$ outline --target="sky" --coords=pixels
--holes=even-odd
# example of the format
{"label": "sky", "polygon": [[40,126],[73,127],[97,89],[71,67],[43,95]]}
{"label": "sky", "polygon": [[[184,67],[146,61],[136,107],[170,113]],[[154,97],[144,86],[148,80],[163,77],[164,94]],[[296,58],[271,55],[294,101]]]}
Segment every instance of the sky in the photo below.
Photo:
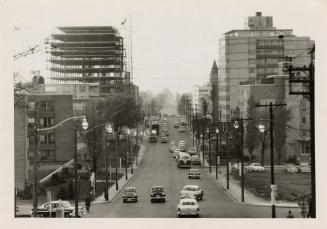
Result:
{"label": "sky", "polygon": [[[111,25],[121,29],[121,22],[126,18],[132,18],[133,70],[134,83],[140,86],[140,90],[150,90],[156,93],[164,88],[168,88],[174,92],[190,92],[193,86],[203,84],[209,80],[209,76],[213,61],[218,59],[218,40],[225,32],[235,29],[244,29],[245,19],[249,16],[254,16],[257,11],[262,12],[263,16],[273,16],[274,26],[281,29],[294,29],[294,34],[301,36],[309,36],[315,40],[319,40],[326,23],[320,23],[327,20],[325,14],[327,7],[326,1],[316,0],[304,0],[264,1],[260,0],[240,1],[233,0],[223,1],[204,0],[200,1],[190,0],[174,0],[159,1],[153,0],[123,1],[116,1],[108,0],[104,1],[66,0],[49,1],[35,0],[26,1],[10,0],[3,0],[9,22],[7,26],[11,31],[11,41],[13,45],[13,55],[32,47],[42,41],[52,33],[56,31],[55,26]],[[14,61],[13,65],[14,71],[19,72],[24,80],[28,80],[32,77],[30,70],[39,70],[44,77],[49,77],[49,73],[46,69],[47,65],[45,52],[39,52]]]}

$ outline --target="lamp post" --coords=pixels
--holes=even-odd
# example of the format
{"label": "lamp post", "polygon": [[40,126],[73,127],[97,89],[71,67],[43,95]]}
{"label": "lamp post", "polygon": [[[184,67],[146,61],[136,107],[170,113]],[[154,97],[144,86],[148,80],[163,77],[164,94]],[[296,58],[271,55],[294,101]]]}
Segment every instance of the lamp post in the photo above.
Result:
{"label": "lamp post", "polygon": [[240,142],[241,160],[241,199],[243,203],[244,201],[244,161],[243,144],[243,118],[240,119],[240,125],[237,120],[236,120],[234,124],[234,128],[237,129],[240,127],[239,134],[240,138]]}
{"label": "lamp post", "polygon": [[217,127],[215,131],[216,133],[216,179],[218,179],[218,140],[219,128]]}
{"label": "lamp post", "polygon": [[108,133],[111,134],[115,134],[115,160],[116,164],[115,173],[116,174],[115,177],[116,189],[118,192],[118,134],[119,130],[118,129],[115,133],[113,130],[111,126],[111,124],[109,124],[108,129]]}
{"label": "lamp post", "polygon": [[109,130],[109,125],[107,125],[106,130],[106,142],[105,159],[105,195],[104,193],[105,197],[105,201],[108,201],[109,199],[109,193],[108,188],[109,190],[108,177],[108,157],[109,141],[108,136],[110,129]]}
{"label": "lamp post", "polygon": [[202,152],[203,166],[205,165],[204,152],[205,148],[204,150],[204,115],[202,118]]}
{"label": "lamp post", "polygon": [[127,148],[126,146],[126,149],[125,165],[125,177],[127,181],[128,179],[127,169],[128,163],[128,152],[129,154],[128,150],[129,146],[127,144],[129,143],[128,141],[130,134],[130,130],[128,127],[126,134],[127,132],[126,140],[125,138]]}
{"label": "lamp post", "polygon": [[[226,182],[227,189],[229,189],[229,169],[230,171],[229,162],[230,164],[229,159],[229,141],[228,126],[228,122],[226,122],[225,125],[225,129],[226,145],[226,149],[227,153],[226,151],[227,156],[226,159],[227,157],[226,163],[227,163],[226,168],[227,182],[226,180],[227,184]],[[244,198],[244,189],[243,191],[243,200]],[[243,182],[243,189],[244,187],[244,180]],[[243,175],[244,177],[244,174]]]}
{"label": "lamp post", "polygon": [[208,126],[207,130],[208,138],[208,142],[209,146],[208,144],[209,156],[209,173],[211,173],[211,164],[212,166],[211,161],[211,143],[210,134],[210,130]]}

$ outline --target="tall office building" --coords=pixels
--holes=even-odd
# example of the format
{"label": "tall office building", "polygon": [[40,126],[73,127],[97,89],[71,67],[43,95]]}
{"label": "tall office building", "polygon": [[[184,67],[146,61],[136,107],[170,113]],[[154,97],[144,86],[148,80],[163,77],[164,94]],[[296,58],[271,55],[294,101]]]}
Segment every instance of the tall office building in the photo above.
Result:
{"label": "tall office building", "polygon": [[241,30],[232,30],[224,33],[222,38],[220,38],[219,43],[218,74],[218,106],[222,116],[222,121],[229,120],[233,111],[238,105],[238,88],[240,84],[246,83],[257,84],[272,83],[269,75],[278,75],[279,62],[283,62],[285,56],[290,56],[294,57],[294,64],[307,63],[310,59],[309,54],[304,51],[311,48],[314,42],[308,37],[299,37],[294,35],[292,29],[276,29],[273,25],[273,18],[270,16],[262,16],[261,12],[257,12],[255,16],[248,17],[246,28]]}

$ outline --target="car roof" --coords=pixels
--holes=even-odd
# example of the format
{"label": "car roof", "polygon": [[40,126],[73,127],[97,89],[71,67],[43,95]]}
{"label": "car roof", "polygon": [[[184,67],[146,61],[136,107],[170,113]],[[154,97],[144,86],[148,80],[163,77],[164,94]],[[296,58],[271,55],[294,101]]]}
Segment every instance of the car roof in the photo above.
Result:
{"label": "car roof", "polygon": [[163,188],[163,186],[154,186],[151,188]]}
{"label": "car roof", "polygon": [[182,198],[184,199],[180,199],[180,203],[187,202],[196,202],[197,203],[196,199],[192,198]]}
{"label": "car roof", "polygon": [[185,185],[184,188],[189,187],[194,188],[198,188],[200,186],[196,185]]}

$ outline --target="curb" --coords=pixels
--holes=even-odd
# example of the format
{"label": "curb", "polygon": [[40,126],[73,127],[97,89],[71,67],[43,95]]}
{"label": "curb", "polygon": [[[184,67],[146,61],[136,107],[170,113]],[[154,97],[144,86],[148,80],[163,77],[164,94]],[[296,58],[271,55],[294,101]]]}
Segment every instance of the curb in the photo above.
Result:
{"label": "curb", "polygon": [[[122,185],[120,189],[116,192],[111,200],[95,203],[93,203],[93,205],[102,204],[111,203],[120,193],[127,184],[131,182],[131,181],[135,176],[135,172],[133,175],[131,174],[130,173],[131,177],[125,182],[126,183]],[[139,163],[137,168],[136,169],[140,167],[142,165],[144,153],[146,153],[149,149],[148,145],[145,145],[145,149],[142,157],[140,162]],[[124,177],[120,178],[122,179],[126,178]]]}

